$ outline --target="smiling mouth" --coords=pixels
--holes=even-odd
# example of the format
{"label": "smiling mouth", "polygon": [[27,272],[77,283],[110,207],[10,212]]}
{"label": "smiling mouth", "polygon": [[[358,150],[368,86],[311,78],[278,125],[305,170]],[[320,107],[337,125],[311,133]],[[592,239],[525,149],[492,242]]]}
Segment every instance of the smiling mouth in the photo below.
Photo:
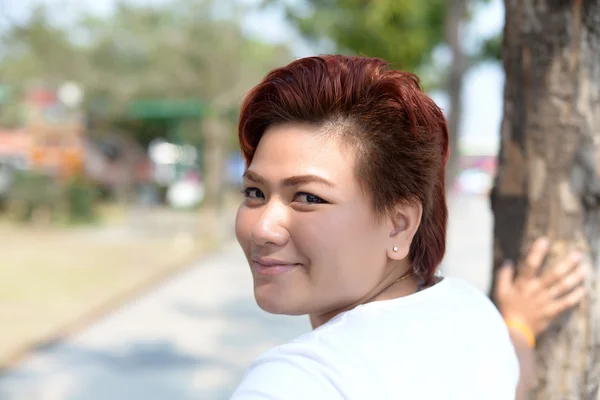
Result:
{"label": "smiling mouth", "polygon": [[252,260],[251,265],[252,269],[259,274],[264,275],[276,275],[287,272],[301,265],[296,263],[286,263],[281,261],[273,260]]}

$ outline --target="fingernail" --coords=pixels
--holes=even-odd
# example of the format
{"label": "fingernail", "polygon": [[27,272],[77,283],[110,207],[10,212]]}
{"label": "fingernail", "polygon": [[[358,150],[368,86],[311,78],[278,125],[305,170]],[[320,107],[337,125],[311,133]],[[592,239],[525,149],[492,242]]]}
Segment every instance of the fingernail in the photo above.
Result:
{"label": "fingernail", "polygon": [[504,268],[513,267],[514,264],[512,260],[508,259],[507,259],[505,260],[504,260],[501,266],[501,268]]}
{"label": "fingernail", "polygon": [[575,251],[572,256],[572,259],[577,262],[582,261],[584,256],[583,252],[579,251]]}
{"label": "fingernail", "polygon": [[539,246],[546,248],[550,246],[550,242],[548,238],[546,237],[543,237],[539,238]]}

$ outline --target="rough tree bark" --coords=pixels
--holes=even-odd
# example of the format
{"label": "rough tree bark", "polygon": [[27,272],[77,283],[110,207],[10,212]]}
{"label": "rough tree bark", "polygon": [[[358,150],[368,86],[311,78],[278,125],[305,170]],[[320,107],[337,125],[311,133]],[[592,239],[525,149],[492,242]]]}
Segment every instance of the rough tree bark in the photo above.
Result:
{"label": "rough tree bark", "polygon": [[547,234],[553,243],[547,263],[563,255],[572,247],[586,250],[588,298],[576,309],[565,314],[548,332],[538,339],[537,357],[538,375],[536,391],[531,396],[536,399],[597,399],[600,374],[600,335],[596,263],[598,259],[600,213],[600,0],[505,0],[506,12],[503,55],[506,78],[498,173],[492,196],[492,206],[495,218],[494,235],[494,271],[505,259],[520,260],[536,237]]}

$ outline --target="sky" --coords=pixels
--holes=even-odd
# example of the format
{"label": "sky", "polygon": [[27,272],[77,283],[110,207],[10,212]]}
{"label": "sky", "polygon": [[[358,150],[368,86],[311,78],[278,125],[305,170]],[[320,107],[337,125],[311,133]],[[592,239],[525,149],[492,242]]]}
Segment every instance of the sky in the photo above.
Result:
{"label": "sky", "polygon": [[[496,154],[499,143],[499,135],[502,107],[502,97],[504,78],[502,67],[499,63],[483,63],[468,71],[463,89],[464,108],[463,122],[460,133],[462,146],[468,151]],[[243,27],[247,34],[269,41],[284,42],[291,43],[294,55],[300,57],[317,54],[319,51],[303,41],[286,20],[282,9],[275,7],[256,11],[247,16],[243,22]],[[56,14],[57,18],[69,19],[69,12],[64,10],[84,10],[103,15],[110,13],[118,0],[0,0],[0,16],[9,14],[12,19],[22,18],[36,4],[43,2],[60,11]],[[492,0],[484,4],[480,4],[475,13],[473,21],[466,29],[464,35],[465,48],[470,48],[482,38],[491,36],[501,31],[504,23],[504,9],[502,0]],[[443,109],[447,109],[447,97],[442,93],[432,93],[432,97]],[[134,3],[157,4],[166,0],[127,0]],[[246,4],[256,4],[259,0],[233,0]],[[447,54],[440,52],[437,56],[443,61]]]}

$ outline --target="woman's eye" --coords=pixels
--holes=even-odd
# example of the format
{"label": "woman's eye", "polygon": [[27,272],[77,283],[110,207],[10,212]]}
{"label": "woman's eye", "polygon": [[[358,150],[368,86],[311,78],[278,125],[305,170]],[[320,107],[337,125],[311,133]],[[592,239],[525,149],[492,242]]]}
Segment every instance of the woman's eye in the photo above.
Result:
{"label": "woman's eye", "polygon": [[295,198],[296,201],[298,201],[309,204],[323,204],[327,203],[326,201],[319,197],[315,195],[308,193],[298,193]]}
{"label": "woman's eye", "polygon": [[264,194],[260,189],[251,187],[252,188],[246,188],[242,190],[242,194],[243,194],[245,198],[254,199],[261,198],[265,198]]}

